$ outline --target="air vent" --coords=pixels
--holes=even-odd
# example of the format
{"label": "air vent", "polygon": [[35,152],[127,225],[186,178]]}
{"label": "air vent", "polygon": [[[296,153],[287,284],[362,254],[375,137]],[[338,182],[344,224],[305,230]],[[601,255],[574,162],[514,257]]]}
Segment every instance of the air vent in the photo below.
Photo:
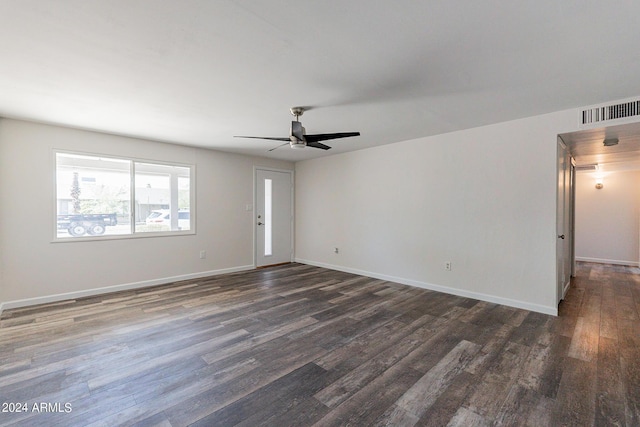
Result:
{"label": "air vent", "polygon": [[577,165],[575,166],[575,170],[579,172],[580,171],[593,171],[598,170],[598,164],[587,164],[585,165]]}
{"label": "air vent", "polygon": [[637,98],[620,101],[606,105],[595,106],[584,109],[581,113],[580,124],[584,127],[591,127],[591,125],[601,125],[613,121],[617,123],[636,121],[640,119],[640,99]]}

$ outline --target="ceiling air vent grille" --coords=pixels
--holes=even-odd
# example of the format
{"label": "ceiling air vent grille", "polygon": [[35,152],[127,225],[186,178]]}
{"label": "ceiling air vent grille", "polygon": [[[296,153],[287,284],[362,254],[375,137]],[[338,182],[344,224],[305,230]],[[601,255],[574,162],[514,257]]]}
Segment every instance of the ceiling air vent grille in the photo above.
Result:
{"label": "ceiling air vent grille", "polygon": [[598,170],[598,164],[588,164],[584,165],[576,165],[575,170],[580,172],[581,171],[593,171]]}
{"label": "ceiling air vent grille", "polygon": [[612,104],[600,106],[592,107],[582,110],[581,115],[581,125],[585,126],[598,124],[614,120],[626,119],[635,117],[640,118],[640,100],[635,99],[633,100],[627,100]]}

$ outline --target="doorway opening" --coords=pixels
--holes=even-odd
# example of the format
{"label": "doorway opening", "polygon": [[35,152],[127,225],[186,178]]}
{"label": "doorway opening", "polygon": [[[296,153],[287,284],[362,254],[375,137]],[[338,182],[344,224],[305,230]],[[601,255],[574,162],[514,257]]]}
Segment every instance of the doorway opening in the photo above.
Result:
{"label": "doorway opening", "polygon": [[[558,237],[568,230],[569,245],[558,243],[556,247],[558,282],[558,291],[560,290],[560,281],[565,279],[566,260],[568,256],[571,277],[575,276],[575,260],[613,264],[640,265],[640,121],[584,130],[558,135],[558,180],[557,225]],[[564,194],[561,170],[567,171],[566,154],[573,162],[573,169],[569,171],[569,190]],[[558,303],[565,296],[558,292]],[[600,235],[595,237],[597,227]],[[561,143],[565,148],[565,154],[561,148]]]}

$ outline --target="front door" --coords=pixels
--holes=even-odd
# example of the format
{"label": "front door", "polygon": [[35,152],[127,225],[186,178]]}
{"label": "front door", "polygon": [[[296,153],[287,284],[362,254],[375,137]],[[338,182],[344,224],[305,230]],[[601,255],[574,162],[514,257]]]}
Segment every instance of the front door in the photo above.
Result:
{"label": "front door", "polygon": [[293,225],[293,177],[291,171],[280,171],[264,169],[256,169],[255,191],[256,197],[255,205],[256,253],[256,266],[260,267],[290,262],[292,261],[293,245],[292,235]]}

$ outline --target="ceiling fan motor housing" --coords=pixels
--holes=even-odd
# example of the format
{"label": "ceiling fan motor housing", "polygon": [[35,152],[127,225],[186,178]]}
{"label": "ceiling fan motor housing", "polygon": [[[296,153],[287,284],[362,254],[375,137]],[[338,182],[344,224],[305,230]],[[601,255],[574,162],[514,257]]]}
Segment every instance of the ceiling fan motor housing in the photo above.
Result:
{"label": "ceiling fan motor housing", "polygon": [[306,141],[304,135],[306,134],[306,130],[297,119],[296,121],[292,121],[291,125],[290,134],[290,144],[291,148],[296,148],[294,149],[303,148],[307,146]]}

